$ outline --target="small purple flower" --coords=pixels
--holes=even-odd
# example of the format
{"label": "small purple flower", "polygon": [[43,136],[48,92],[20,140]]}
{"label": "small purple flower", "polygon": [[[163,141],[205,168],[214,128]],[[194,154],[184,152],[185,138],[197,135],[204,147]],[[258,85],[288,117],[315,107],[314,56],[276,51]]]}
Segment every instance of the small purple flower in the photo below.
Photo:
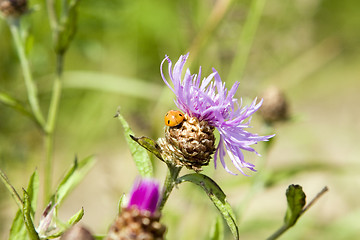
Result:
{"label": "small purple flower", "polygon": [[128,207],[136,206],[139,210],[145,210],[150,211],[153,215],[157,209],[159,202],[160,198],[160,194],[159,185],[156,181],[149,179],[137,179],[134,185],[132,190]]}
{"label": "small purple flower", "polygon": [[[167,55],[162,62],[160,68],[162,77],[167,86],[173,91],[176,96],[175,103],[177,107],[191,117],[196,117],[199,121],[204,120],[209,124],[217,128],[220,134],[220,140],[215,152],[214,163],[216,168],[218,158],[226,171],[234,175],[238,175],[229,170],[225,163],[224,157],[227,153],[236,168],[245,175],[242,168],[248,168],[253,171],[256,171],[253,164],[246,162],[243,155],[242,150],[246,150],[258,154],[250,145],[255,144],[260,141],[267,141],[275,135],[265,136],[261,136],[247,132],[245,129],[250,127],[251,115],[259,109],[262,103],[262,99],[258,104],[256,99],[248,106],[242,107],[242,99],[240,99],[240,104],[234,96],[240,83],[236,82],[229,91],[225,87],[225,83],[223,83],[217,71],[213,67],[213,72],[206,78],[201,81],[201,66],[198,74],[191,75],[190,70],[187,69],[182,79],[182,74],[184,66],[189,54],[181,56],[172,69],[172,63]],[[172,86],[166,79],[163,72],[163,65],[166,60],[168,63],[168,70]]]}

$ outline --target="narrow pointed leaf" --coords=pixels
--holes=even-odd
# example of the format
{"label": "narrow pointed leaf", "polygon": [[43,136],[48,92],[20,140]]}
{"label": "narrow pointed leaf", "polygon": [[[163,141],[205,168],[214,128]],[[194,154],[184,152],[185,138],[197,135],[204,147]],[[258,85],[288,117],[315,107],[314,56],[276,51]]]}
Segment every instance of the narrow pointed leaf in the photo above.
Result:
{"label": "narrow pointed leaf", "polygon": [[17,204],[19,208],[22,212],[23,206],[23,201],[15,189],[11,184],[6,175],[2,171],[0,168],[0,178],[4,184],[5,186],[8,190]]}
{"label": "narrow pointed leaf", "polygon": [[197,174],[188,174],[178,178],[178,183],[187,182],[191,182],[203,188],[203,189],[219,211],[229,227],[235,239],[239,239],[239,233],[236,221],[235,215],[230,205],[226,200],[226,196],[219,186],[210,178],[205,175],[196,173]]}
{"label": "narrow pointed leaf", "polygon": [[39,176],[37,170],[35,170],[30,179],[27,190],[27,193],[29,197],[31,209],[31,216],[34,217],[36,209],[38,197],[39,185]]}
{"label": "narrow pointed leaf", "polygon": [[29,236],[31,240],[40,240],[40,238],[37,233],[35,227],[33,223],[32,215],[31,202],[30,196],[28,194],[25,190],[23,190],[24,194],[24,201],[23,214],[25,225],[28,231]]}
{"label": "narrow pointed leaf", "polygon": [[118,214],[119,216],[122,210],[123,203],[125,198],[125,194],[122,194],[119,200],[118,205]]}
{"label": "narrow pointed leaf", "polygon": [[303,188],[299,185],[290,185],[287,190],[286,193],[287,200],[288,206],[285,217],[284,221],[286,225],[290,227],[294,225],[302,213],[302,211],[305,205],[306,201],[306,196],[302,189]]}
{"label": "narrow pointed leaf", "polygon": [[152,139],[144,136],[139,138],[136,137],[132,135],[130,135],[131,138],[141,146],[147,150],[152,153],[158,158],[163,161],[163,159],[161,155],[161,151],[159,145]]}
{"label": "narrow pointed leaf", "polygon": [[146,149],[145,149],[135,142],[134,143],[133,139],[129,136],[134,135],[129,125],[122,115],[118,112],[115,116],[119,119],[124,129],[125,137],[129,147],[136,166],[139,172],[142,177],[149,177],[153,176],[153,170],[151,161]]}
{"label": "narrow pointed leaf", "polygon": [[36,120],[32,113],[25,108],[20,101],[19,101],[7,94],[2,92],[0,92],[0,102],[14,109],[20,113],[28,117],[36,122]]}
{"label": "narrow pointed leaf", "polygon": [[73,165],[66,174],[65,176],[60,183],[55,194],[52,198],[52,201],[58,205],[56,206],[59,206],[65,198],[81,181],[86,175],[93,166],[95,163],[95,159],[92,155],[78,162],[76,158],[73,164]]}
{"label": "narrow pointed leaf", "polygon": [[[24,224],[24,217],[22,211],[22,209],[19,209],[16,214],[11,227],[9,236],[9,240],[25,239],[23,240],[29,239],[28,231],[27,229],[27,225]],[[28,199],[29,203],[30,204],[28,209],[30,217],[33,218],[36,210],[36,205],[38,196],[39,182],[39,177],[37,171],[35,171],[30,178],[27,190]]]}
{"label": "narrow pointed leaf", "polygon": [[18,239],[24,240],[28,240],[29,238],[26,226],[25,227],[23,215],[21,210],[19,209],[17,212],[12,224],[10,231],[9,238],[9,240],[20,240]]}
{"label": "narrow pointed leaf", "polygon": [[80,210],[69,219],[67,223],[70,225],[73,225],[80,221],[84,215],[84,210],[82,207]]}

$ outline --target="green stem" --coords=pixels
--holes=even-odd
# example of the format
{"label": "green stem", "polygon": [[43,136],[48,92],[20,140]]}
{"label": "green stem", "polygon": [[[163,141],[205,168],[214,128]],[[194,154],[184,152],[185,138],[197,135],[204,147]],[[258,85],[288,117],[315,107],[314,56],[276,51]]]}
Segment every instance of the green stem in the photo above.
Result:
{"label": "green stem", "polygon": [[243,75],[244,71],[254,39],[255,35],[257,29],[262,15],[266,0],[252,0],[250,8],[249,13],[244,24],[238,44],[236,54],[229,73],[228,79],[231,83],[235,81],[235,79],[241,79]]}
{"label": "green stem", "polygon": [[163,188],[163,194],[162,199],[159,208],[160,212],[161,211],[165,204],[168,198],[176,183],[177,178],[180,172],[182,167],[178,167],[174,165],[168,164],[167,163],[168,169],[167,175],[166,177]]}
{"label": "green stem", "polygon": [[61,80],[63,69],[63,60],[64,62],[63,54],[57,54],[57,62],[56,77],[54,81],[51,100],[50,103],[47,121],[46,128],[45,142],[46,156],[46,160],[44,170],[45,181],[44,192],[44,203],[46,204],[49,200],[51,196],[52,177],[53,167],[53,155],[54,133],[55,127],[60,101],[62,89],[62,78]]}
{"label": "green stem", "polygon": [[22,39],[21,39],[19,19],[9,19],[9,24],[10,28],[15,44],[16,49],[20,60],[21,65],[28,97],[29,103],[32,111],[38,124],[44,128],[45,124],[45,121],[41,111],[38,99],[37,92],[37,88],[33,81],[29,63],[26,55]]}
{"label": "green stem", "polygon": [[274,240],[281,236],[281,235],[289,229],[289,226],[288,225],[284,225],[281,227],[273,234],[268,238],[266,239],[269,240]]}

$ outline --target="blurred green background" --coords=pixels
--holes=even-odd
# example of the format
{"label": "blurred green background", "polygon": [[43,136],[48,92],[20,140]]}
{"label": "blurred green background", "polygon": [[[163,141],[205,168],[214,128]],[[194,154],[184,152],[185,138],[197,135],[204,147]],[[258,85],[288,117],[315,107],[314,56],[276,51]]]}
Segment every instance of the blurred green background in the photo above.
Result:
{"label": "blurred green background", "polygon": [[[326,185],[331,190],[300,219],[296,226],[284,235],[281,239],[358,239],[360,232],[357,222],[360,218],[359,189],[360,152],[358,136],[360,131],[359,91],[360,87],[360,2],[356,0],[317,0],[267,1],[242,74],[232,62],[242,50],[240,41],[244,23],[249,16],[253,1],[208,0],[158,1],[87,0],[80,3],[77,34],[66,56],[64,87],[55,140],[55,182],[59,179],[77,155],[82,158],[95,153],[98,163],[82,183],[70,196],[60,210],[60,217],[66,219],[83,205],[85,213],[82,223],[98,234],[105,233],[116,214],[117,202],[122,193],[128,193],[137,173],[124,139],[120,122],[112,117],[119,106],[136,134],[157,138],[163,136],[163,115],[175,107],[172,93],[167,89],[160,76],[159,66],[166,53],[174,61],[190,50],[191,70],[194,74],[201,64],[205,77],[215,67],[229,88],[236,79],[242,82],[236,96],[251,100],[260,94],[271,84],[285,91],[290,106],[292,121],[274,126],[275,141],[268,157],[260,158],[253,154],[245,154],[249,162],[267,161],[266,168],[271,172],[279,172],[278,181],[262,192],[257,193],[251,198],[240,222],[240,235],[242,239],[264,239],[281,226],[286,208],[285,190],[289,184],[301,184],[309,200]],[[24,187],[35,168],[41,169],[44,156],[41,135],[33,122],[0,103],[0,165],[17,189]],[[202,191],[195,186],[184,184],[173,192],[164,210],[163,222],[168,225],[167,239],[205,239],[218,212]],[[37,10],[23,18],[23,25],[28,31],[28,49],[34,77],[39,88],[39,94],[43,110],[47,109],[54,72],[54,57],[50,30],[43,1],[33,0],[29,4]],[[0,23],[0,90],[26,103],[26,92],[18,60],[7,24],[3,19]],[[252,177],[228,175],[220,166],[215,172],[212,164],[203,171],[216,180],[227,195],[231,205],[238,209],[250,188]],[[4,186],[0,183],[0,239],[6,239],[17,208]],[[156,178],[163,182],[167,166],[155,160]],[[254,115],[252,132],[264,134],[260,117]],[[262,143],[254,147],[261,152]]]}

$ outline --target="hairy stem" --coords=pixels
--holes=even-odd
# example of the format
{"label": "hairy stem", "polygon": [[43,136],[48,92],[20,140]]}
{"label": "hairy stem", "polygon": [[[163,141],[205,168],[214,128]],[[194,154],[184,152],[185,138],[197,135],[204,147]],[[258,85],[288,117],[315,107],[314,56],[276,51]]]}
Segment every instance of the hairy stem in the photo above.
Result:
{"label": "hairy stem", "polygon": [[159,208],[160,212],[161,211],[165,204],[168,198],[176,183],[176,181],[182,167],[178,167],[174,165],[168,164],[168,170],[166,178],[164,183],[163,190],[163,194],[162,198]]}

